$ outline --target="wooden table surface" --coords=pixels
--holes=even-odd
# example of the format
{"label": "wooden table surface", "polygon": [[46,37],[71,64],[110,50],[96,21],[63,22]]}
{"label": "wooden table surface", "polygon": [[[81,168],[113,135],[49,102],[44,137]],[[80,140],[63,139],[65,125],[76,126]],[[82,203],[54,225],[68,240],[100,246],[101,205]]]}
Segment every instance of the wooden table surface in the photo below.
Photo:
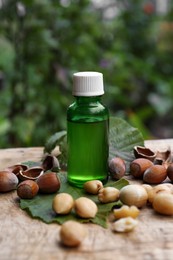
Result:
{"label": "wooden table surface", "polygon": [[[62,247],[59,242],[59,232],[60,226],[57,224],[46,224],[39,220],[33,219],[24,211],[19,208],[19,202],[17,198],[16,191],[9,192],[11,193],[0,194],[0,260],[57,260],[104,260],[114,259],[119,260],[130,259],[151,260],[173,260],[173,217],[162,216],[154,213],[152,209],[148,207],[143,208],[138,218],[139,224],[133,232],[120,234],[112,232],[109,228],[105,229],[97,225],[91,224],[87,224],[89,232],[88,236],[79,248],[72,249]],[[41,147],[37,148],[0,149],[0,168],[3,169],[7,166],[28,160],[39,161],[42,156],[43,149]],[[168,140],[146,141],[145,145],[154,150],[163,150],[169,147],[173,150],[173,139]]]}

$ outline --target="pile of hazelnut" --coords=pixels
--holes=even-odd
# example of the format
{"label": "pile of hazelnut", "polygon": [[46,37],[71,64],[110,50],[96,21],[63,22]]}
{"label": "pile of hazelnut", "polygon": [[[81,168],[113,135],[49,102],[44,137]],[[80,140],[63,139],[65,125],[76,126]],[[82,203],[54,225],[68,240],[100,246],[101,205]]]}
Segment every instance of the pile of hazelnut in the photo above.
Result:
{"label": "pile of hazelnut", "polygon": [[[133,178],[142,180],[143,184],[132,184],[125,186],[119,190],[113,187],[104,186],[100,180],[92,180],[84,183],[84,191],[89,194],[97,195],[98,203],[110,203],[120,201],[122,206],[112,209],[113,219],[111,224],[112,230],[116,232],[128,232],[134,229],[138,223],[137,219],[141,208],[147,204],[151,206],[158,213],[165,215],[173,215],[173,186],[171,182],[173,182],[173,164],[170,158],[170,152],[166,152],[165,159],[156,157],[148,148],[136,147],[134,149],[137,158],[130,163],[130,173]],[[43,193],[56,193],[60,188],[60,181],[56,172],[52,170],[55,166],[59,169],[59,164],[56,157],[48,156],[43,161],[42,165],[38,167],[29,167],[21,164],[12,166],[0,172],[0,192],[5,192],[16,189],[19,197],[25,199],[31,199],[35,197],[38,192]],[[57,215],[64,215],[69,214],[73,211],[78,216],[84,219],[94,218],[98,211],[97,203],[86,197],[82,197],[75,199],[68,193],[57,193],[54,197],[52,203],[52,208]],[[83,241],[87,234],[86,226],[71,220],[66,222],[61,226],[60,233],[61,242],[65,245],[70,246],[78,246]],[[126,165],[123,159],[114,156],[109,162],[109,171],[113,180],[118,180],[125,176],[126,172]],[[163,183],[168,178],[170,182]]]}
{"label": "pile of hazelnut", "polygon": [[23,164],[17,164],[9,167],[1,171],[0,172],[0,192],[8,192],[16,189],[17,191],[18,196],[23,199],[31,199],[35,197],[38,193],[47,193],[45,194],[53,193],[58,191],[60,187],[60,181],[58,176],[56,172],[50,170],[52,169],[59,168],[59,163],[56,157],[48,156],[46,156],[41,166],[29,167],[27,165]]}

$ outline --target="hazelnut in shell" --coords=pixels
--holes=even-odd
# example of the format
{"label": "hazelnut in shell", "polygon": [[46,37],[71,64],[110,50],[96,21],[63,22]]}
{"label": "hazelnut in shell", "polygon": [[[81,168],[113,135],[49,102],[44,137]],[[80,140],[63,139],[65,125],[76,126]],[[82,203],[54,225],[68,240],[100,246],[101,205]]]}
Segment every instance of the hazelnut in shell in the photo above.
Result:
{"label": "hazelnut in shell", "polygon": [[37,195],[39,188],[36,182],[32,180],[26,180],[22,182],[18,185],[17,190],[17,195],[22,199],[31,199],[35,197]]}
{"label": "hazelnut in shell", "polygon": [[167,176],[167,172],[165,166],[161,165],[153,165],[147,169],[146,170],[144,173],[143,178],[144,182],[148,183],[149,184],[159,184],[163,182],[166,178]]}
{"label": "hazelnut in shell", "polygon": [[148,159],[143,158],[140,158],[133,160],[130,165],[130,172],[134,178],[142,178],[145,171],[147,169],[153,165],[153,163]]}
{"label": "hazelnut in shell", "polygon": [[47,173],[46,173],[42,175],[37,179],[37,183],[39,187],[39,192],[48,194],[57,192],[60,188],[60,181],[58,175],[54,172],[49,172]]}
{"label": "hazelnut in shell", "polygon": [[13,173],[8,171],[0,171],[0,192],[6,192],[16,189],[17,186],[19,181],[18,180],[17,176]]}

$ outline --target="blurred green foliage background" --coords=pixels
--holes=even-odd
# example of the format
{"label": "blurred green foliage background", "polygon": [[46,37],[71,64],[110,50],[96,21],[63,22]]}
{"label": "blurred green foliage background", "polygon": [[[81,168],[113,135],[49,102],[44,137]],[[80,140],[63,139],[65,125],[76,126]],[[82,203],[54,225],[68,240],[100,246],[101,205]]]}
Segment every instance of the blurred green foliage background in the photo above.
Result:
{"label": "blurred green foliage background", "polygon": [[138,0],[116,0],[117,14],[108,18],[104,16],[105,8],[98,8],[89,0],[63,0],[59,1],[51,0],[25,0],[21,1],[7,0],[0,0],[0,147],[33,146],[42,146],[49,137],[56,132],[66,128],[66,109],[73,100],[71,92],[73,72],[93,70],[104,73],[105,94],[103,100],[109,109],[111,115],[115,115],[125,119],[143,133],[145,139],[154,138],[173,138],[173,22],[173,6],[170,2],[169,11],[163,15],[157,13],[152,1]]}

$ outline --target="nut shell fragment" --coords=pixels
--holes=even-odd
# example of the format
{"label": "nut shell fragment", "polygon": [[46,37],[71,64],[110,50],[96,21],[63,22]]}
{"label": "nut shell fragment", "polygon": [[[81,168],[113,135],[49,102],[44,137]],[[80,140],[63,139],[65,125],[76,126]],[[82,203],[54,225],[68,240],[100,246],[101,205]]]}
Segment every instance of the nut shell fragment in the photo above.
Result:
{"label": "nut shell fragment", "polygon": [[140,213],[139,209],[135,206],[130,206],[130,207],[126,205],[123,205],[122,207],[118,209],[114,209],[113,212],[115,218],[118,219],[128,217],[136,218],[139,214]]}
{"label": "nut shell fragment", "polygon": [[44,172],[42,167],[32,167],[30,168],[29,168],[24,171],[20,171],[18,175],[18,177],[21,181],[28,180],[37,180]]}
{"label": "nut shell fragment", "polygon": [[156,157],[156,153],[155,153],[148,148],[141,146],[135,146],[134,149],[134,154],[136,158],[144,158],[148,159],[152,161],[154,161],[154,160]]}
{"label": "nut shell fragment", "polygon": [[137,220],[131,217],[124,217],[126,218],[122,218],[116,221],[112,224],[112,230],[118,232],[129,232],[131,231],[137,226],[138,222]]}

